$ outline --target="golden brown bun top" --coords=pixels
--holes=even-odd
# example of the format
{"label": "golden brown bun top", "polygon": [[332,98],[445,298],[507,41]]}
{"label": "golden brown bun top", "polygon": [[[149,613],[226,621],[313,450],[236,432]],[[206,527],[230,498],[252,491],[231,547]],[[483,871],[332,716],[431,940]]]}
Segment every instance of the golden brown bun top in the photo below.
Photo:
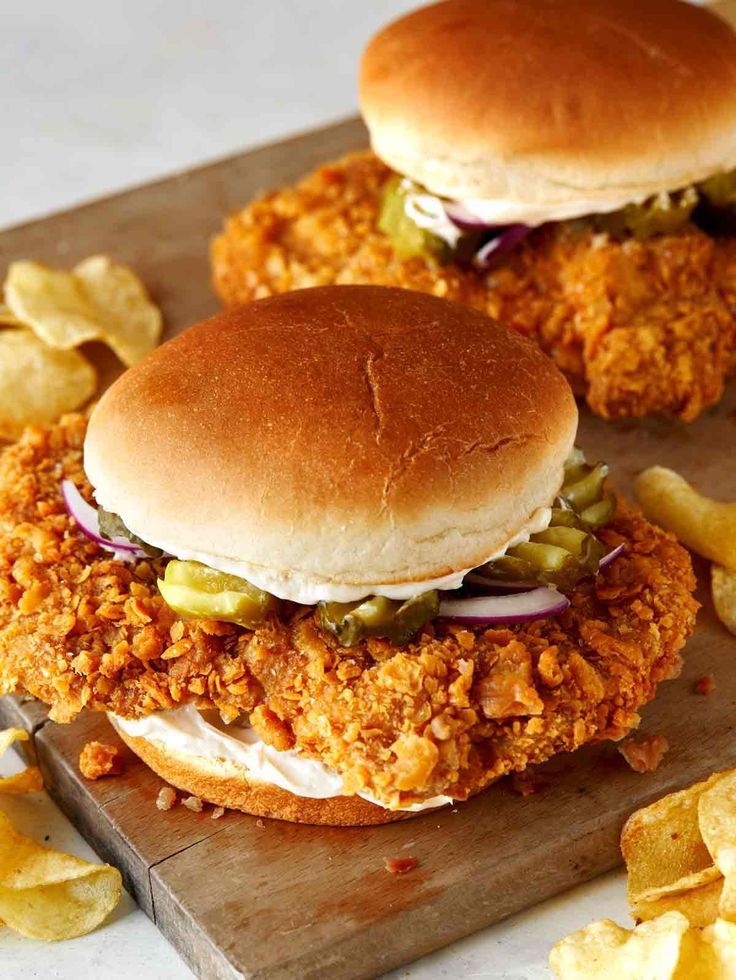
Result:
{"label": "golden brown bun top", "polygon": [[91,417],[85,448],[85,467],[102,506],[121,515],[131,531],[183,558],[200,553],[251,563],[263,588],[269,575],[305,577],[321,582],[354,585],[424,580],[476,565],[516,533],[537,507],[547,504],[560,486],[563,463],[574,440],[578,414],[568,384],[550,360],[529,341],[462,305],[405,290],[366,286],[339,286],[297,291],[229,310],[183,332],[124,374],[102,398]]}
{"label": "golden brown bun top", "polygon": [[369,43],[362,61],[359,93],[375,151],[394,169],[449,197],[563,202],[587,192],[606,198],[629,194],[630,199],[680,187],[736,165],[736,34],[726,22],[707,10],[679,0],[448,0],[413,12],[385,28]]}

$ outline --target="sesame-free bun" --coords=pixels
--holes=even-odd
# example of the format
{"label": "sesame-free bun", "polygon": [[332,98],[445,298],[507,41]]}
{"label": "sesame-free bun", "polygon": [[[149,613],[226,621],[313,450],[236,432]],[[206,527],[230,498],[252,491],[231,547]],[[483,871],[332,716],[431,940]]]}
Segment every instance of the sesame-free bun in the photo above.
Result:
{"label": "sesame-free bun", "polygon": [[332,286],[279,295],[219,314],[169,341],[123,375],[104,395],[91,415],[85,446],[85,469],[101,506],[121,515],[131,532],[181,558],[199,557],[218,568],[233,562],[257,585],[286,597],[316,603],[325,588],[342,587],[366,595],[374,584],[421,583],[479,565],[519,532],[537,508],[548,505],[561,485],[563,464],[574,442],[578,413],[568,384],[552,362],[528,340],[464,306],[406,290],[367,286]]}
{"label": "sesame-free bun", "polygon": [[610,209],[612,202],[639,199],[662,191],[680,188],[736,166],[736,34],[726,22],[707,10],[679,0],[447,0],[405,15],[374,37],[363,54],[360,81],[361,105],[375,152],[393,169],[423,184],[434,193],[457,199],[502,199],[523,205],[562,205],[585,197],[589,212]]}
{"label": "sesame-free bun", "polygon": [[354,826],[382,824],[416,816],[428,810],[414,812],[387,809],[356,796],[333,797],[321,799],[297,796],[279,787],[255,779],[244,766],[229,760],[182,752],[166,747],[152,739],[127,734],[116,725],[119,736],[138,757],[159,776],[172,785],[206,802],[254,815],[300,823],[334,826]]}

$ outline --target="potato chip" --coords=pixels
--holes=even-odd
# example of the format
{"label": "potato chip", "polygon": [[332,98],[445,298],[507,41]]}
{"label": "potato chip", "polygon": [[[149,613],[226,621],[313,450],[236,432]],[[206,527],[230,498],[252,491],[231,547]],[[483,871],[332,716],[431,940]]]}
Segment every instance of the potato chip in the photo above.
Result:
{"label": "potato chip", "polygon": [[719,919],[712,925],[702,930],[692,929],[683,937],[678,965],[673,980],[732,980],[736,975],[736,925]]}
{"label": "potato chip", "polygon": [[0,812],[0,919],[17,932],[30,937],[45,940],[64,940],[87,934],[101,924],[118,904],[122,889],[120,871],[108,865],[97,865],[44,847],[35,841],[16,832],[6,815]]}
{"label": "potato chip", "polygon": [[714,606],[717,616],[726,628],[732,633],[736,634],[736,572],[717,564],[713,564],[711,568],[711,587]]}
{"label": "potato chip", "polygon": [[16,774],[0,779],[0,794],[17,795],[33,793],[38,792],[44,788],[43,778],[39,769],[35,766],[31,766]]}
{"label": "potato chip", "polygon": [[718,868],[713,865],[702,870],[684,876],[670,883],[654,887],[641,892],[638,897],[643,901],[650,901],[667,896],[674,896],[709,885],[720,880],[723,876]]}
{"label": "potato chip", "polygon": [[736,571],[736,503],[719,502],[700,494],[679,474],[663,467],[656,466],[647,469],[638,476],[636,483],[636,491],[639,502],[646,516],[663,527],[673,532],[682,543],[704,557]]}
{"label": "potato chip", "polygon": [[[0,793],[16,795],[40,791],[43,787],[43,778],[37,767],[31,766],[20,772],[5,778],[0,778]],[[0,757],[4,754],[8,747],[16,741],[27,741],[30,736],[24,729],[16,728],[11,728],[0,731]]]}
{"label": "potato chip", "polygon": [[22,322],[12,313],[8,306],[0,302],[0,326],[23,326]]}
{"label": "potato chip", "polygon": [[729,876],[724,879],[722,892],[719,903],[718,917],[729,922],[736,923],[736,876]]}
{"label": "potato chip", "polygon": [[28,741],[30,737],[29,733],[23,729],[19,728],[8,728],[10,729],[0,730],[0,756],[2,756],[9,747],[16,741]]}
{"label": "potato chip", "polygon": [[688,919],[676,912],[670,912],[657,919],[640,924],[633,930],[623,929],[610,920],[596,922],[559,942],[551,951],[550,964],[556,976],[563,980],[671,980],[676,971],[683,939],[689,928]]}
{"label": "potato chip", "polygon": [[66,412],[76,409],[94,394],[97,382],[95,370],[77,351],[55,350],[47,346],[30,331],[23,329],[0,330],[0,437],[10,439],[18,438],[27,424],[48,424]]}
{"label": "potato chip", "polygon": [[642,894],[673,885],[681,880],[713,867],[714,861],[702,837],[698,821],[698,803],[704,793],[723,778],[725,774],[715,774],[708,779],[681,791],[671,794],[632,814],[622,830],[621,849],[628,871],[628,892],[630,904],[637,905]]}
{"label": "potato chip", "polygon": [[11,263],[5,284],[5,300],[12,313],[50,346],[62,350],[69,350],[87,341],[99,340],[109,345],[126,365],[130,366],[155,347],[160,337],[162,326],[161,312],[151,301],[142,283],[131,270],[112,261],[109,257],[101,255],[85,259],[71,272],[54,270],[39,263],[27,261]]}
{"label": "potato chip", "polygon": [[718,918],[724,879],[719,873],[717,878],[710,882],[686,891],[675,892],[648,899],[639,897],[631,901],[631,914],[638,922],[654,919],[668,912],[677,911],[685,916],[693,927],[703,927],[711,924]]}
{"label": "potato chip", "polygon": [[725,877],[736,875],[736,771],[731,771],[702,793],[698,805],[698,814],[700,830],[704,841],[713,857],[715,863]]}

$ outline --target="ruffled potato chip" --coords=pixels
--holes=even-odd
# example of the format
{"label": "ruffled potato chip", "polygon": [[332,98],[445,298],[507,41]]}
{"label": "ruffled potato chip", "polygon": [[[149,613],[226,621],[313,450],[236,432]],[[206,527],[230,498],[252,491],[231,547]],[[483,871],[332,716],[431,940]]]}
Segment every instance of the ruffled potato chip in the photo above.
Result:
{"label": "ruffled potato chip", "polygon": [[76,857],[49,849],[17,832],[5,814],[0,811],[0,918],[7,926],[28,937],[49,941],[70,939],[89,933],[103,922],[118,904],[122,890],[122,880],[118,870],[108,865],[95,865]]}
{"label": "ruffled potato chip", "polygon": [[27,424],[50,424],[61,415],[79,407],[94,394],[97,383],[96,372],[80,353],[72,350],[56,350],[48,346],[29,330],[23,329],[0,329],[0,438],[17,439]]}
{"label": "ruffled potato chip", "polygon": [[610,920],[597,921],[560,941],[550,952],[550,965],[556,976],[562,980],[668,980],[675,976],[683,939],[689,928],[688,920],[678,912],[671,912],[657,919],[643,923],[632,930],[626,930]]}
{"label": "ruffled potato chip", "polygon": [[5,301],[12,314],[29,327],[48,345],[59,350],[69,350],[87,341],[98,340],[110,346],[126,366],[131,366],[156,346],[161,334],[162,320],[160,311],[151,301],[142,283],[129,268],[113,262],[109,257],[101,255],[87,258],[70,272],[55,270],[36,262],[22,261],[11,263],[5,283]]}
{"label": "ruffled potato chip", "polygon": [[[43,778],[37,767],[31,766],[20,772],[5,778],[0,778],[0,793],[15,795],[25,794],[40,791],[43,787]],[[2,756],[9,746],[17,741],[25,741],[29,740],[29,735],[24,729],[16,728],[11,728],[0,731],[0,756]]]}

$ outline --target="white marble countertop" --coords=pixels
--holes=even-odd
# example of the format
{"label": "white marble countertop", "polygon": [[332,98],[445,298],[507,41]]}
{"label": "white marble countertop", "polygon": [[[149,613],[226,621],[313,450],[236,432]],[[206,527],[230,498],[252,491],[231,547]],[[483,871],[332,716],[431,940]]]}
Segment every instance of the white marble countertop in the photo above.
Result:
{"label": "white marble countertop", "polygon": [[[0,68],[3,79],[3,152],[0,156],[0,227],[16,223],[77,202],[351,114],[356,110],[355,73],[360,48],[373,30],[388,19],[416,5],[414,0],[376,0],[361,4],[335,0],[277,0],[267,3],[244,0],[132,0],[102,3],[97,0],[5,0],[0,6]],[[393,974],[415,980],[474,977],[531,980],[548,976],[547,953],[557,939],[597,918],[609,916],[628,924],[622,873],[607,876],[458,943]],[[67,943],[44,946],[0,928],[0,975],[6,980],[45,978],[157,980],[191,975],[174,951],[127,896],[109,923],[95,934]],[[24,831],[83,856],[91,856],[89,848],[44,794],[35,797],[2,799],[2,806]],[[0,764],[2,773],[19,764],[11,752]]]}

